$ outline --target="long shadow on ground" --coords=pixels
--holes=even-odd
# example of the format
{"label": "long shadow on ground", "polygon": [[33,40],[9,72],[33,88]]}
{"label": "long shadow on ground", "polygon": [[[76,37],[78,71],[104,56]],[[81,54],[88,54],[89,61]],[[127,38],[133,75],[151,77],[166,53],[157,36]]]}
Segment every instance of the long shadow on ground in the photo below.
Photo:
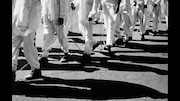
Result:
{"label": "long shadow on ground", "polygon": [[130,42],[126,44],[126,48],[135,49],[142,49],[146,52],[157,53],[168,53],[168,45],[150,45],[138,43],[132,43]]}
{"label": "long shadow on ground", "polygon": [[[101,69],[102,68],[106,68],[110,70],[122,71],[126,71],[143,72],[152,72],[156,73],[160,75],[168,75],[168,71],[167,70],[157,69],[159,68],[154,68],[149,66],[145,66],[140,64],[131,64],[121,62],[123,61],[130,61],[140,63],[166,63],[167,61],[166,59],[156,58],[141,57],[123,56],[105,57],[91,57],[91,61],[90,62],[86,62],[86,60],[81,58],[83,57],[80,55],[71,55],[68,59],[68,61],[65,61],[61,63],[57,63],[59,58],[59,55],[51,55],[48,57],[55,59],[48,62],[50,63],[46,65],[41,68],[43,70],[57,70],[74,71],[78,71],[93,72]],[[82,51],[78,50],[71,50],[71,53],[77,53],[82,54]],[[18,62],[21,62],[25,64],[25,61],[27,60],[21,60]],[[31,68],[27,67],[26,70]],[[20,68],[19,65],[18,68]],[[20,64],[22,63],[18,63]],[[56,62],[53,62],[54,61]]]}
{"label": "long shadow on ground", "polygon": [[24,95],[30,97],[43,97],[62,98],[68,98],[87,99],[99,100],[116,99],[129,99],[133,98],[150,97],[154,99],[166,99],[168,96],[168,94],[162,93],[158,91],[148,87],[142,85],[131,83],[119,81],[103,80],[88,79],[82,80],[67,80],[58,78],[44,77],[44,79],[43,80],[35,81],[24,82],[24,81],[15,82],[12,86],[13,90],[12,91],[12,95]]}
{"label": "long shadow on ground", "polygon": [[106,56],[110,56],[111,58],[109,59],[113,60],[128,61],[130,61],[136,63],[140,63],[155,64],[168,64],[168,58],[161,57],[157,57],[145,56],[140,56],[126,55],[114,55],[120,51],[115,51],[110,53],[106,52],[99,52]]}
{"label": "long shadow on ground", "polygon": [[[126,44],[126,48],[135,49],[141,49],[145,51],[145,52],[158,53],[168,53],[168,45],[164,45],[154,44],[150,44],[136,43],[129,42]],[[77,43],[83,43],[84,45],[84,40],[80,39],[82,38],[72,37],[74,38],[68,38],[73,40],[68,42]],[[168,40],[154,39],[146,39],[146,41],[157,42],[168,42]],[[101,44],[104,42],[100,42],[103,40],[100,40],[99,43]]]}

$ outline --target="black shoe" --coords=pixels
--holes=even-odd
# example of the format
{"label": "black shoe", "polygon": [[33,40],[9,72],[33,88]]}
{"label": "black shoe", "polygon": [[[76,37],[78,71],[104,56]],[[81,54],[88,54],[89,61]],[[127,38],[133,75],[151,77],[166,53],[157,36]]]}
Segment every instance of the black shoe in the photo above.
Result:
{"label": "black shoe", "polygon": [[15,71],[12,71],[12,83],[15,82],[16,76],[16,75]]}
{"label": "black shoe", "polygon": [[60,60],[60,62],[64,61],[68,61],[71,55],[68,51],[67,53],[64,53],[64,55]]}
{"label": "black shoe", "polygon": [[100,44],[98,41],[97,43],[93,45],[92,50],[92,51],[96,49]]}
{"label": "black shoe", "polygon": [[120,38],[116,40],[115,43],[116,46],[125,47],[126,43],[126,40],[124,38]]}
{"label": "black shoe", "polygon": [[91,62],[91,58],[90,54],[84,53],[83,52],[83,57],[81,59],[82,62],[85,63],[90,63]]}
{"label": "black shoe", "polygon": [[104,48],[104,50],[112,51],[111,50],[112,45],[105,45]]}
{"label": "black shoe", "polygon": [[128,38],[128,41],[132,41],[133,37],[132,39],[132,36]]}
{"label": "black shoe", "polygon": [[25,80],[29,80],[42,78],[42,74],[40,69],[35,69],[31,71],[31,74],[25,77]]}
{"label": "black shoe", "polygon": [[153,36],[156,36],[158,33],[158,31],[154,31],[153,34]]}
{"label": "black shoe", "polygon": [[147,29],[144,34],[145,35],[149,35],[149,31]]}
{"label": "black shoe", "polygon": [[145,35],[143,34],[141,38],[141,41],[145,41]]}
{"label": "black shoe", "polygon": [[48,61],[47,57],[41,57],[39,60],[41,68],[42,67],[43,67],[47,66],[48,62]]}

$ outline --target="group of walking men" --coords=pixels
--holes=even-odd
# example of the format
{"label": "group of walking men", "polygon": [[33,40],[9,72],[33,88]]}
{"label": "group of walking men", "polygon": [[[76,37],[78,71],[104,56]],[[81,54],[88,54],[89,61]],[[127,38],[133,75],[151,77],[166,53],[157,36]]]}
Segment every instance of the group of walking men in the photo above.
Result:
{"label": "group of walking men", "polygon": [[[23,43],[24,54],[31,68],[31,73],[24,79],[34,79],[42,77],[41,68],[44,64],[48,63],[48,54],[51,49],[52,44],[55,42],[57,36],[62,49],[64,53],[64,59],[68,59],[71,55],[68,47],[67,35],[70,30],[70,19],[71,19],[69,15],[71,11],[77,10],[78,18],[78,25],[80,33],[83,35],[85,42],[83,58],[84,58],[88,61],[92,52],[99,44],[93,37],[93,24],[97,21],[99,17],[99,13],[101,13],[104,20],[104,24],[106,36],[106,42],[104,48],[108,50],[116,44],[125,43],[132,39],[132,33],[135,25],[138,19],[140,20],[140,30],[143,36],[146,32],[148,25],[150,17],[152,16],[154,24],[154,31],[158,31],[158,26],[160,15],[163,15],[168,20],[166,8],[167,8],[168,2],[167,0],[12,0],[12,82],[15,81],[18,62],[19,48],[21,47],[21,43]],[[41,8],[41,21],[43,24],[44,31],[43,44],[42,51],[43,51],[42,55],[40,59],[38,57],[38,53],[37,49],[34,45],[34,41],[33,38],[36,31],[39,26],[38,21],[37,8],[40,4]],[[125,33],[121,33],[120,27],[122,27]],[[117,40],[115,40],[115,35],[117,36]]]}

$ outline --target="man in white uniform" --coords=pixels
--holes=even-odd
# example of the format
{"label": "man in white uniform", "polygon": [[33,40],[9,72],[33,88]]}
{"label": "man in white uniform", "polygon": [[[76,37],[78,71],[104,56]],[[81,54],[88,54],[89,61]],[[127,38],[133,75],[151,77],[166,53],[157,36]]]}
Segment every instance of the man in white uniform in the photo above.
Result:
{"label": "man in white uniform", "polygon": [[116,25],[116,21],[118,9],[117,7],[118,7],[121,1],[122,0],[93,0],[93,5],[91,11],[88,16],[89,18],[89,20],[94,21],[97,19],[98,9],[99,6],[102,5],[102,9],[104,22],[105,30],[107,35],[106,40],[106,45],[104,47],[105,50],[110,50],[110,49],[115,43],[115,35],[114,37],[115,33]]}
{"label": "man in white uniform", "polygon": [[158,33],[156,32],[160,31],[158,30],[158,26],[160,21],[160,13],[161,15],[160,4],[161,0],[152,0],[152,9],[153,23],[153,29],[154,35]]}
{"label": "man in white uniform", "polygon": [[145,1],[146,0],[134,0],[135,4],[133,8],[133,13],[134,19],[131,26],[131,33],[132,33],[136,24],[139,19],[140,21],[140,31],[142,36],[141,40],[144,40],[144,35],[146,32],[145,26],[146,22],[145,24],[146,20],[145,22],[146,13],[145,15],[146,11],[146,7],[147,8]]}
{"label": "man in white uniform", "polygon": [[160,4],[161,8],[160,6],[161,10],[161,19],[164,18],[165,18],[167,28],[168,26],[168,0],[161,0]]}
{"label": "man in white uniform", "polygon": [[38,26],[37,10],[36,8],[38,4],[39,1],[37,0],[15,0],[12,5],[13,6],[12,9],[13,9],[12,13],[12,82],[16,81],[15,80],[16,75],[15,74],[17,69],[18,61],[17,63],[19,53],[19,49],[21,45],[22,41],[23,43],[24,54],[28,62],[31,67],[31,71],[32,70],[30,75],[26,76],[26,79],[30,79],[39,78],[41,77],[40,64],[38,60],[38,53],[37,49],[34,45],[33,37],[33,33],[34,35]]}
{"label": "man in white uniform", "polygon": [[117,19],[116,23],[117,21],[116,28],[117,26],[116,30],[119,32],[117,28],[120,26],[122,26],[124,30],[124,31],[123,35],[121,32],[121,36],[122,36],[124,41],[123,41],[124,43],[130,40],[132,40],[132,34],[130,30],[131,24],[133,21],[131,21],[135,19],[133,19],[132,8],[132,4],[130,0],[122,0],[119,5],[119,7],[120,5]]}
{"label": "man in white uniform", "polygon": [[117,17],[117,13],[116,12],[118,4],[119,1],[117,0],[101,0],[103,14],[104,16],[104,23],[106,31],[107,36],[106,37],[106,45],[104,47],[105,50],[109,50],[110,52],[110,48],[114,45],[115,41],[115,36],[116,22],[115,22]]}
{"label": "man in white uniform", "polygon": [[74,3],[75,6],[78,6],[79,4],[78,15],[78,20],[79,30],[85,39],[85,44],[83,58],[84,59],[88,60],[86,61],[90,60],[90,56],[92,52],[92,50],[94,50],[99,44],[95,39],[94,41],[92,30],[93,32],[93,23],[90,23],[89,19],[88,21],[88,16],[92,8],[93,0],[75,0],[71,3]]}
{"label": "man in white uniform", "polygon": [[162,18],[163,17],[164,17],[166,22],[166,26],[168,27],[168,1],[166,0],[152,0],[153,4],[152,2],[153,8],[152,7],[153,19],[153,28],[154,26],[153,30],[155,33],[155,34],[159,31],[158,28],[158,24],[161,22]]}
{"label": "man in white uniform", "polygon": [[149,10],[147,25],[149,25],[149,22],[152,18],[153,20],[153,29],[152,29],[155,35],[158,31],[158,25],[160,22],[162,17],[164,16],[166,21],[167,26],[168,25],[168,21],[166,20],[168,20],[168,16],[166,16],[167,11],[165,12],[164,13],[166,6],[164,6],[168,4],[167,3],[165,4],[166,1],[162,0],[148,0],[149,5],[147,6],[149,6]]}
{"label": "man in white uniform", "polygon": [[41,0],[42,10],[42,20],[44,27],[44,37],[42,50],[43,50],[42,58],[40,60],[42,64],[44,64],[48,62],[48,59],[47,59],[49,51],[51,50],[52,46],[56,39],[55,35],[57,35],[57,36],[59,40],[60,45],[61,43],[61,48],[63,51],[66,58],[70,55],[69,53],[67,37],[68,31],[67,20],[67,15],[69,11],[68,12],[70,5],[70,4],[69,0]]}

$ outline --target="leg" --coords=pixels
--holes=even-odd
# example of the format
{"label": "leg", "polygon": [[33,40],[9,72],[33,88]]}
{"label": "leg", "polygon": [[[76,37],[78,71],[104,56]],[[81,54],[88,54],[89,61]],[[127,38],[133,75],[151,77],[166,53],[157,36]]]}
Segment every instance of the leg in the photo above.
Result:
{"label": "leg", "polygon": [[118,39],[122,39],[123,38],[123,34],[121,32],[120,28],[123,24],[122,14],[121,13],[117,13],[117,18],[115,22],[116,26],[115,31],[116,34]]}
{"label": "leg", "polygon": [[124,33],[126,37],[126,39],[124,40],[128,41],[132,39],[132,34],[130,30],[130,28],[131,22],[129,17],[126,12],[125,14],[124,12],[123,16],[124,24],[123,25]]}
{"label": "leg", "polygon": [[24,37],[23,41],[24,43],[23,47],[24,51],[24,54],[26,58],[32,69],[32,70],[35,69],[40,69],[40,65],[38,59],[38,53],[37,49],[34,45],[33,38],[32,39],[32,34],[35,34],[33,33],[29,34],[28,36]]}
{"label": "leg", "polygon": [[85,1],[81,0],[83,1],[81,2],[79,8],[80,6],[78,13],[78,17],[79,15],[78,20],[79,28],[82,34],[85,39],[85,45],[84,50],[85,54],[90,55],[91,53],[92,48],[93,44],[94,44],[96,43],[94,39],[92,34],[92,30],[93,24],[88,22],[88,16],[90,11],[92,7],[92,2],[87,0],[83,0]]}
{"label": "leg", "polygon": [[144,8],[144,20],[145,30],[149,29],[148,28],[148,8]]}
{"label": "leg", "polygon": [[12,34],[12,82],[14,82],[16,77],[15,73],[17,69],[18,61],[17,63],[19,54],[19,49],[22,43],[23,39],[23,37],[21,36],[19,36]]}
{"label": "leg", "polygon": [[158,30],[159,18],[159,5],[157,5],[157,6],[153,8],[154,15],[153,22],[153,30],[155,33],[155,35]]}
{"label": "leg", "polygon": [[169,7],[168,9],[169,4],[167,0],[166,2],[166,10],[165,8],[166,15],[165,13],[166,17],[166,24],[168,28],[168,14],[169,12],[168,11]]}
{"label": "leg", "polygon": [[115,44],[115,38],[114,34],[115,36],[116,23],[115,23],[117,16],[117,14],[115,14],[115,8],[116,4],[117,3],[113,2],[106,1],[102,3],[104,15],[104,23],[106,31],[107,36],[106,37],[106,46],[105,44],[104,49],[109,51],[109,52],[111,51],[111,47]]}
{"label": "leg", "polygon": [[48,56],[49,50],[51,50],[51,47],[52,45],[55,41],[56,40],[54,27],[53,24],[52,20],[51,22],[47,17],[45,17],[43,25],[44,29],[44,34],[43,43],[42,52],[43,50],[42,57],[43,57],[47,58]]}
{"label": "leg", "polygon": [[41,73],[40,68],[40,64],[38,58],[38,53],[37,49],[34,45],[32,34],[36,33],[34,32],[35,33],[30,33],[29,35],[24,37],[23,39],[24,45],[23,44],[24,54],[26,58],[26,59],[30,65],[31,66],[31,70],[32,70],[31,74],[25,77],[25,79],[33,79],[40,78],[42,76]]}
{"label": "leg", "polygon": [[145,16],[143,12],[141,10],[138,15],[139,15],[140,23],[141,37],[142,35],[141,40],[144,40],[144,36],[146,31],[145,28]]}
{"label": "leg", "polygon": [[134,19],[132,23],[131,21],[130,32],[132,34],[133,34],[135,25],[136,25],[138,18],[138,14],[137,13],[139,12],[135,11],[134,10],[133,18],[134,16],[133,20]]}
{"label": "leg", "polygon": [[99,5],[100,7],[100,1],[102,0],[93,0],[93,3],[92,8],[88,16],[90,22],[92,19],[94,21],[97,17],[97,10]]}
{"label": "leg", "polygon": [[[59,25],[61,26],[56,26],[56,30],[59,41],[59,43],[60,43],[62,47],[60,48],[66,53],[70,52],[69,51],[68,49],[68,45],[67,36],[66,38],[65,33],[68,33],[65,25]],[[62,18],[62,20],[63,20],[63,19]]]}
{"label": "leg", "polygon": [[112,46],[114,44],[115,38],[114,36],[116,25],[115,21],[117,16],[115,15],[114,6],[116,5],[111,5],[103,4],[104,19],[104,22],[107,36],[106,41],[106,45],[108,45]]}

